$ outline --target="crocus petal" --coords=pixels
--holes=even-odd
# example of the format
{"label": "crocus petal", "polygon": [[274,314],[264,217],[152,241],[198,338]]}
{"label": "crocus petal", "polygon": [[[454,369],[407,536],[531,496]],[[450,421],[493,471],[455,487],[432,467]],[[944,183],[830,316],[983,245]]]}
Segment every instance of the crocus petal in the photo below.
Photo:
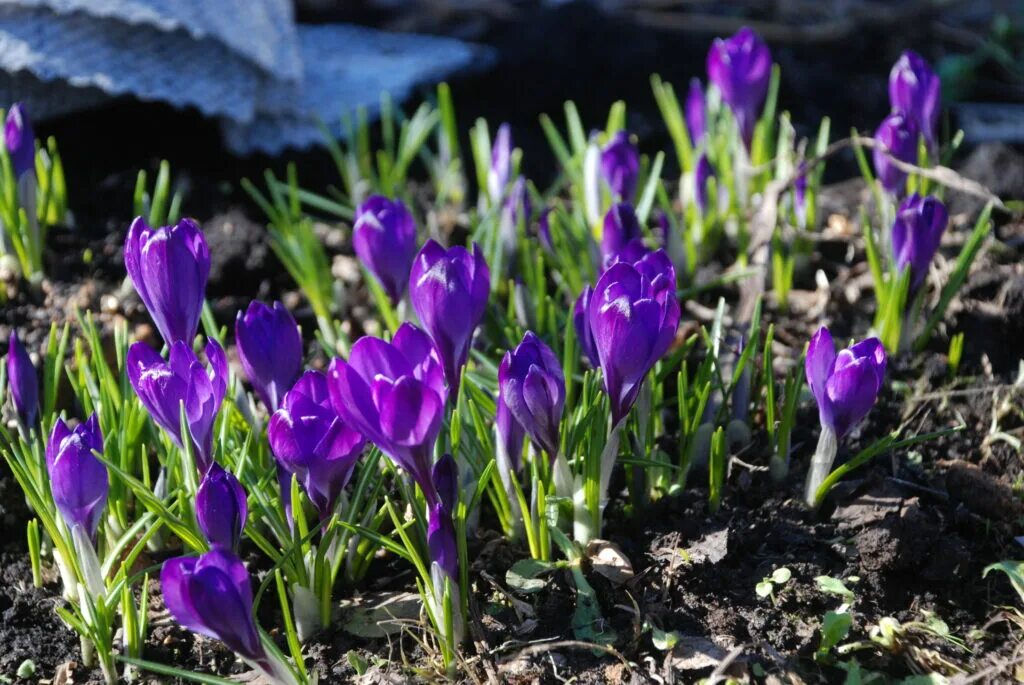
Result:
{"label": "crocus petal", "polygon": [[220,545],[229,549],[237,549],[247,518],[247,498],[243,487],[236,477],[218,464],[213,463],[204,476],[196,493],[196,516],[201,531],[212,545]]}
{"label": "crocus petal", "polygon": [[829,330],[825,326],[821,326],[811,339],[805,359],[805,373],[807,381],[812,393],[820,407],[825,397],[825,385],[834,365],[836,357],[834,342]]}
{"label": "crocus petal", "polygon": [[246,375],[256,393],[270,411],[276,411],[283,396],[301,374],[303,353],[301,336],[295,320],[280,302],[275,302],[272,307],[258,301],[252,301],[245,313],[239,312],[235,323],[236,341],[239,358]]}
{"label": "crocus petal", "polygon": [[353,246],[357,256],[377,279],[393,303],[397,303],[403,296],[408,283],[411,266],[416,254],[416,228],[415,221],[403,202],[398,199],[392,200],[379,195],[372,195],[358,207],[353,232]]}

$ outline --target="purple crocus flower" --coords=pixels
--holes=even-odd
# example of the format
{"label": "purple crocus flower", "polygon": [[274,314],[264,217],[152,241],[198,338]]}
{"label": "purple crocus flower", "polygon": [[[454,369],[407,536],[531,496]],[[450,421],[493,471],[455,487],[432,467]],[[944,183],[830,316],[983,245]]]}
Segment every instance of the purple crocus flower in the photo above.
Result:
{"label": "purple crocus flower", "polygon": [[228,375],[227,361],[222,349],[216,341],[210,340],[205,349],[210,368],[208,372],[187,343],[178,341],[171,345],[170,355],[167,361],[144,343],[138,342],[132,345],[127,356],[127,373],[133,388],[152,418],[172,439],[178,447],[184,446],[181,431],[181,405],[184,404],[187,422],[199,473],[204,474],[213,462],[213,424],[226,392]]}
{"label": "purple crocus flower", "polygon": [[638,180],[640,164],[639,153],[630,140],[628,132],[620,130],[601,151],[600,164],[601,174],[607,184],[613,196],[619,201],[628,201],[632,200]]}
{"label": "purple crocus flower", "polygon": [[[495,422],[499,452],[503,452],[506,459],[507,470],[514,473],[519,471],[521,464],[521,458],[525,433],[523,426],[514,417],[506,404],[500,390],[497,397]],[[499,472],[503,466],[499,459]],[[504,483],[504,473],[502,477]]]}
{"label": "purple crocus flower", "polygon": [[937,126],[941,103],[941,80],[925,59],[911,49],[902,53],[890,72],[888,88],[891,105],[894,111],[901,112],[914,121],[930,147],[934,148],[937,141]]}
{"label": "purple crocus flower", "polygon": [[491,163],[488,173],[488,193],[493,204],[497,204],[500,200],[510,179],[512,171],[511,159],[513,147],[510,124],[504,123],[499,126],[492,146]]}
{"label": "purple crocus flower", "polygon": [[707,59],[707,68],[709,80],[714,83],[736,118],[743,140],[748,149],[751,143],[754,129],[766,98],[772,70],[772,57],[769,49],[755,32],[744,26],[733,36],[727,39],[717,38],[710,48]]}
{"label": "purple crocus flower", "polygon": [[685,105],[685,122],[692,145],[696,147],[702,143],[706,129],[706,107],[704,90],[698,77],[691,79]]}
{"label": "purple crocus flower", "polygon": [[943,203],[933,196],[922,197],[915,193],[903,201],[899,209],[891,231],[892,247],[898,269],[911,268],[911,286],[915,291],[921,284],[927,275],[929,266],[940,244],[941,237],[948,223],[948,213]]}
{"label": "purple crocus flower", "polygon": [[357,255],[379,282],[393,303],[397,303],[403,296],[407,287],[410,269],[417,250],[415,221],[403,202],[399,199],[391,200],[380,195],[372,195],[358,207],[353,232],[353,246]]}
{"label": "purple crocus flower", "polygon": [[484,314],[490,289],[490,273],[481,248],[474,244],[472,254],[459,245],[446,250],[431,238],[423,247],[415,259],[410,278],[410,290],[413,307],[420,321],[433,340],[443,365],[444,373],[453,397],[457,396],[461,371],[467,360],[472,337]]}
{"label": "purple crocus flower", "polygon": [[793,201],[794,211],[798,222],[801,227],[806,227],[807,215],[807,208],[806,204],[807,198],[808,177],[805,163],[801,163],[798,174],[794,180],[793,189]]}
{"label": "purple crocus flower", "polygon": [[198,329],[210,268],[210,256],[206,240],[198,225],[191,219],[182,219],[173,227],[150,228],[141,216],[134,220],[127,234],[124,249],[125,267],[132,282],[167,345],[181,341],[192,343]]}
{"label": "purple crocus flower", "polygon": [[694,172],[694,184],[693,193],[694,201],[700,213],[704,215],[708,206],[708,184],[709,180],[716,177],[715,171],[713,167],[705,154],[701,154],[697,162]]}
{"label": "purple crocus flower", "polygon": [[436,503],[437,497],[431,477],[433,447],[441,426],[446,396],[442,363],[429,336],[410,323],[403,323],[390,343],[374,337],[363,337],[353,345],[348,360],[333,359],[328,372],[328,389],[333,407],[342,420],[373,442],[400,467],[410,474],[423,490],[429,504]]}
{"label": "purple crocus flower", "polygon": [[15,177],[19,179],[26,173],[35,169],[35,140],[33,128],[26,107],[21,103],[15,103],[8,109],[5,125],[5,145],[10,157]]}
{"label": "purple crocus flower", "polygon": [[428,521],[427,538],[429,559],[454,583],[458,583],[458,552],[455,527],[452,517],[458,496],[458,478],[456,462],[450,454],[445,454],[434,464],[431,474],[433,485],[437,495],[437,501],[428,505]]}
{"label": "purple crocus flower", "polygon": [[830,332],[823,325],[811,339],[805,361],[805,368],[808,384],[818,405],[821,424],[833,430],[837,438],[842,438],[850,429],[864,418],[874,404],[881,388],[886,368],[886,353],[880,339],[869,338],[837,353]]}
{"label": "purple crocus flower", "polygon": [[[326,520],[333,512],[340,494],[349,481],[366,442],[363,436],[340,419],[331,404],[327,378],[322,372],[311,370],[306,372],[285,396],[283,405],[272,417],[267,431],[273,453],[281,466],[296,477],[317,509],[322,520]],[[283,497],[290,497],[289,491],[283,490]]]}
{"label": "purple crocus flower", "polygon": [[609,209],[604,218],[601,245],[601,249],[605,266],[609,265],[631,242],[641,240],[642,236],[641,228],[632,205],[628,202],[622,202],[612,205]]}
{"label": "purple crocus flower", "polygon": [[587,283],[577,300],[574,307],[573,322],[582,351],[590,362],[591,368],[596,369],[600,367],[600,363],[596,346],[590,325],[589,314],[589,308],[593,293],[593,288]]}
{"label": "purple crocus flower", "polygon": [[38,374],[27,351],[18,337],[16,331],[12,330],[9,340],[7,359],[7,380],[13,405],[16,411],[26,426],[33,425],[37,416],[39,401],[39,383]]}
{"label": "purple crocus flower", "polygon": [[203,477],[197,490],[195,504],[196,515],[199,528],[213,547],[218,545],[236,551],[247,520],[247,495],[242,485],[233,474],[214,462]]}
{"label": "purple crocus flower", "polygon": [[895,158],[907,163],[915,163],[917,154],[918,129],[914,120],[899,112],[887,115],[875,133],[875,141],[881,145],[873,148],[873,162],[878,179],[884,189],[891,194],[902,195],[907,173],[897,168],[886,154],[886,150]]}
{"label": "purple crocus flower", "polygon": [[236,344],[240,361],[245,373],[257,394],[270,412],[276,411],[283,395],[299,376],[302,370],[303,346],[298,326],[290,313],[280,302],[274,302],[272,307],[254,299],[244,313],[238,312],[235,325]]}
{"label": "purple crocus flower", "polygon": [[675,275],[671,262],[662,249],[652,255],[659,255],[634,264],[619,262],[613,265],[599,278],[589,305],[588,314],[606,390],[611,401],[613,425],[617,425],[629,412],[636,400],[644,377],[669,348],[674,340],[680,316],[680,308],[675,293]]}
{"label": "purple crocus flower", "polygon": [[528,331],[519,345],[505,354],[500,364],[498,373],[499,391],[504,402],[513,417],[525,430],[536,444],[553,460],[559,452],[559,439],[560,425],[565,399],[565,379],[559,360],[548,346],[534,334]]}
{"label": "purple crocus flower", "polygon": [[80,525],[91,540],[95,540],[96,535],[107,500],[109,489],[107,469],[93,453],[103,451],[103,438],[95,412],[88,420],[71,430],[62,419],[58,418],[51,433],[45,452],[46,463],[54,503],[70,530]]}

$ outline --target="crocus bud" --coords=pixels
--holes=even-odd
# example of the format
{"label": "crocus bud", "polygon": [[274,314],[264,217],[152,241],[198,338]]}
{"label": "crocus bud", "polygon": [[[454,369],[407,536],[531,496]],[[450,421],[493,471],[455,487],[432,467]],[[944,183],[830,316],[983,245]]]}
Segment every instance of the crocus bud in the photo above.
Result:
{"label": "crocus bud", "polygon": [[124,248],[125,267],[132,282],[167,345],[180,341],[191,344],[198,330],[210,268],[210,256],[206,240],[198,225],[191,219],[182,219],[173,227],[150,228],[142,217],[137,217],[129,229]]}
{"label": "crocus bud", "polygon": [[372,195],[358,207],[353,233],[353,246],[358,257],[377,279],[393,303],[397,303],[404,295],[408,282],[410,269],[417,250],[415,221],[403,202],[399,199],[391,200],[380,195]]}
{"label": "crocus bud", "polygon": [[181,405],[185,406],[186,420],[198,470],[203,475],[213,462],[213,424],[226,392],[228,375],[227,362],[223,350],[216,341],[210,340],[205,348],[210,367],[208,372],[188,344],[179,341],[173,344],[167,361],[144,343],[138,342],[132,345],[127,356],[127,374],[136,393],[152,418],[169,436],[179,448],[184,445],[181,433]]}
{"label": "crocus bud", "polygon": [[195,504],[198,526],[212,546],[218,545],[237,551],[248,513],[246,492],[236,477],[217,463],[213,463],[203,477],[197,490]]}
{"label": "crocus bud", "polygon": [[622,202],[613,205],[604,216],[601,249],[605,266],[611,263],[627,246],[631,241],[642,239],[642,233],[640,225],[633,208],[629,202]]}
{"label": "crocus bud", "polygon": [[715,178],[715,172],[710,162],[705,154],[701,154],[696,165],[694,172],[694,177],[693,198],[699,212],[703,215],[706,211],[708,206],[708,183],[710,179]]}
{"label": "crocus bud", "polygon": [[498,378],[501,396],[512,415],[530,436],[533,441],[553,460],[558,453],[560,426],[565,399],[565,379],[559,360],[547,345],[531,332],[527,332],[519,345],[505,354],[499,367]]}
{"label": "crocus bud", "polygon": [[937,127],[941,104],[941,80],[925,59],[911,49],[903,52],[892,68],[889,78],[889,95],[892,108],[913,120],[929,145],[933,148],[937,141]]}
{"label": "crocus bud", "polygon": [[447,395],[441,361],[429,336],[411,324],[403,323],[390,343],[374,337],[361,337],[352,347],[348,360],[333,359],[328,372],[328,389],[332,406],[342,420],[374,443],[421,487],[429,503],[436,503],[437,496],[431,476],[433,447],[440,429]]}
{"label": "crocus bud", "polygon": [[474,243],[472,255],[460,245],[446,250],[431,238],[423,247],[414,262],[410,278],[410,289],[412,305],[420,321],[433,340],[443,365],[445,376],[453,397],[457,397],[461,371],[467,360],[473,333],[483,317],[489,295],[490,275],[482,250]]}
{"label": "crocus bud", "polygon": [[21,103],[14,103],[8,111],[5,124],[5,145],[10,157],[15,177],[19,178],[26,173],[35,169],[35,141],[33,128],[26,107]]}
{"label": "crocus bud", "polygon": [[639,267],[625,262],[615,263],[599,278],[589,305],[588,315],[604,379],[605,389],[611,401],[613,425],[617,425],[629,412],[635,402],[645,375],[670,347],[674,339],[680,316],[680,308],[675,293],[675,275],[670,261],[662,250],[657,250],[664,259],[657,258],[658,264],[646,262]]}
{"label": "crocus bud", "polygon": [[[366,443],[363,436],[340,419],[331,404],[326,376],[322,372],[310,370],[306,372],[284,397],[283,406],[272,416],[268,429],[268,436],[272,451],[281,466],[298,479],[323,520],[328,519],[334,511],[339,496],[349,481]],[[291,495],[285,489],[283,496],[287,499]]]}
{"label": "crocus bud", "polygon": [[876,338],[869,338],[837,353],[830,332],[823,325],[811,339],[805,361],[805,368],[808,384],[818,405],[821,424],[832,429],[837,438],[842,438],[850,429],[864,418],[875,403],[883,382],[886,366],[886,355],[883,344]]}
{"label": "crocus bud", "polygon": [[30,426],[34,424],[37,414],[39,402],[39,383],[38,374],[27,351],[18,338],[16,331],[12,330],[9,340],[9,345],[7,357],[7,380],[14,408],[26,426]]}
{"label": "crocus bud", "polygon": [[107,469],[93,453],[103,451],[103,439],[95,412],[87,421],[70,430],[62,419],[57,419],[46,447],[45,455],[53,501],[70,530],[80,525],[90,538],[94,541],[107,500],[109,489]]}
{"label": "crocus bud", "polygon": [[[505,460],[503,465],[502,459],[498,460],[499,473],[504,468],[507,472],[517,473],[521,466],[521,458],[525,434],[525,430],[512,414],[499,391],[496,403],[496,412],[495,423],[497,439],[497,448],[501,457]],[[504,483],[504,473],[502,479]]]}
{"label": "crocus bud", "polygon": [[899,209],[891,231],[892,247],[898,269],[911,268],[911,287],[916,290],[925,279],[931,262],[940,245],[941,237],[948,223],[948,213],[942,202],[933,196],[921,197],[915,193],[903,201]]}
{"label": "crocus bud", "polygon": [[744,143],[749,148],[757,120],[760,115],[767,93],[771,75],[772,61],[770,50],[755,32],[744,26],[734,35],[727,39],[716,38],[711,47],[707,59],[707,68],[709,80],[714,83],[736,118]]}
{"label": "crocus bud", "polygon": [[504,205],[504,210],[513,229],[517,226],[521,218],[525,224],[529,224],[532,212],[532,204],[525,177],[519,176],[513,185]]}
{"label": "crocus bud", "polygon": [[550,218],[551,208],[544,208],[538,217],[537,230],[537,236],[542,246],[549,252],[554,252],[550,229]]}
{"label": "crocus bud", "polygon": [[276,411],[284,394],[298,378],[302,370],[303,347],[299,329],[293,317],[280,302],[275,302],[272,307],[262,302],[254,300],[249,305],[245,313],[239,312],[236,318],[235,333],[239,359],[246,374],[255,391],[269,411]]}
{"label": "crocus bud", "polygon": [[704,91],[700,79],[692,78],[685,103],[685,121],[691,144],[696,147],[701,144],[705,135],[706,125],[706,107]]}
{"label": "crocus bud", "polygon": [[592,287],[587,283],[575,303],[573,321],[581,349],[594,370],[600,367],[600,363],[590,324],[589,315],[589,308],[593,293]]}
{"label": "crocus bud", "polygon": [[886,154],[886,151],[896,159],[908,163],[916,162],[918,134],[918,128],[914,121],[898,111],[886,117],[875,133],[875,141],[881,145],[873,148],[873,162],[878,179],[885,191],[897,195],[902,195],[907,173],[897,168]]}
{"label": "crocus bud", "polygon": [[602,176],[609,188],[614,198],[619,201],[632,201],[638,179],[640,163],[638,151],[629,138],[628,131],[619,131],[601,151],[600,166]]}
{"label": "crocus bud", "polygon": [[488,173],[488,193],[493,205],[497,205],[500,201],[511,176],[512,170],[511,158],[513,147],[510,124],[502,123],[498,129],[492,146],[491,163]]}

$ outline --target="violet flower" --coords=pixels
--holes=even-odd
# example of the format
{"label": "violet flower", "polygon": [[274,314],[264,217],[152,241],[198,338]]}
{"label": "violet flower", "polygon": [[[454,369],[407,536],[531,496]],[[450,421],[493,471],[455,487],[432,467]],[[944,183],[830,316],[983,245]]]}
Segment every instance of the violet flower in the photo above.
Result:
{"label": "violet flower", "polygon": [[12,168],[16,179],[20,179],[24,174],[35,169],[35,139],[32,124],[25,106],[21,103],[14,103],[7,112],[5,127],[5,145],[11,160]]}
{"label": "violet flower", "polygon": [[601,151],[600,164],[601,175],[607,184],[614,198],[618,201],[632,201],[638,181],[640,165],[639,153],[629,138],[628,131],[618,131]]}
{"label": "violet flower", "polygon": [[276,411],[284,394],[301,374],[303,359],[303,345],[298,326],[290,313],[280,302],[274,302],[272,307],[254,299],[244,313],[238,312],[235,325],[235,336],[239,359],[247,377],[259,397],[270,412]]}
{"label": "violet flower", "polygon": [[[268,429],[268,435],[272,451],[281,466],[296,477],[317,509],[322,520],[328,519],[334,511],[339,497],[349,480],[366,444],[365,438],[339,418],[331,404],[327,378],[322,372],[311,370],[306,372],[285,396],[282,407],[272,416]],[[289,501],[290,492],[283,488],[282,497]]]}
{"label": "violet flower", "polygon": [[713,167],[705,154],[701,154],[695,167],[693,181],[693,196],[696,207],[702,216],[705,213],[709,204],[708,187],[709,180],[716,177],[715,171]]}
{"label": "violet flower", "polygon": [[15,409],[25,426],[31,426],[35,423],[39,404],[39,380],[37,371],[27,351],[18,337],[16,331],[12,330],[9,340],[7,359],[7,381],[13,405]]}
{"label": "violet flower", "polygon": [[736,118],[744,142],[749,151],[756,122],[760,115],[768,91],[772,67],[772,57],[769,49],[755,32],[749,28],[744,27],[728,39],[717,38],[710,48],[707,59],[707,68],[709,80],[714,83]]}
{"label": "violet flower", "polygon": [[205,350],[210,367],[209,372],[199,360],[188,344],[179,341],[171,345],[170,355],[167,361],[144,343],[138,342],[132,345],[127,356],[127,374],[136,393],[152,418],[171,438],[179,448],[184,445],[181,433],[181,407],[183,403],[198,471],[203,475],[213,462],[213,424],[227,390],[228,371],[226,358],[222,349],[216,341],[210,339]]}
{"label": "violet flower", "polygon": [[706,106],[704,90],[699,78],[691,79],[685,105],[685,122],[692,146],[697,147],[702,143],[706,130]]}
{"label": "violet flower", "polygon": [[237,551],[246,522],[248,512],[246,492],[241,484],[233,474],[214,462],[204,475],[197,490],[195,502],[196,518],[200,529],[212,546],[220,546]]}
{"label": "violet flower", "polygon": [[410,270],[417,251],[416,224],[411,214],[400,199],[391,200],[380,195],[372,195],[357,208],[353,234],[353,247],[358,257],[376,278],[393,303],[400,301],[407,288]]}
{"label": "violet flower", "polygon": [[437,503],[437,495],[431,477],[433,447],[440,429],[447,395],[441,361],[429,336],[408,322],[401,325],[390,343],[374,337],[362,337],[353,345],[348,360],[333,359],[328,372],[328,388],[332,406],[343,421],[374,443],[422,488],[429,504]]}
{"label": "violet flower", "polygon": [[605,267],[609,265],[629,244],[642,239],[642,231],[632,205],[628,202],[621,202],[611,206],[604,218],[601,245],[601,250]]}
{"label": "violet flower", "polygon": [[504,123],[499,126],[492,146],[491,157],[491,163],[487,177],[488,192],[492,205],[496,205],[501,200],[512,173],[512,164],[511,159],[513,147],[510,124]]}
{"label": "violet flower", "polygon": [[806,228],[807,216],[807,197],[808,177],[805,163],[801,163],[798,174],[794,180],[793,189],[793,202],[794,212],[801,228]]}
{"label": "violet flower", "polygon": [[908,163],[915,163],[917,154],[918,128],[914,120],[898,112],[887,116],[876,131],[874,137],[876,142],[881,145],[873,148],[873,162],[878,179],[885,191],[898,196],[903,194],[904,184],[908,174],[896,167],[886,154],[886,150],[896,159]]}
{"label": "violet flower", "polygon": [[103,438],[95,412],[88,420],[71,430],[61,418],[57,419],[46,446],[45,457],[53,501],[70,530],[80,525],[90,540],[95,540],[109,491],[107,467],[92,453],[103,451]]}
{"label": "violet flower", "polygon": [[890,101],[893,110],[902,113],[914,121],[918,129],[924,136],[929,146],[934,149],[937,142],[937,127],[941,104],[941,80],[925,59],[911,49],[902,53],[890,72],[888,85]]}
{"label": "violet flower", "polygon": [[565,380],[561,364],[551,349],[533,333],[528,331],[519,345],[505,354],[499,366],[498,381],[502,400],[513,417],[553,462],[560,449],[559,433],[565,398]]}
{"label": "violet flower", "polygon": [[589,320],[589,308],[593,293],[593,288],[587,283],[575,303],[573,317],[573,321],[580,347],[593,369],[600,369],[600,363]]}
{"label": "violet flower", "polygon": [[458,472],[456,463],[450,454],[444,454],[434,465],[431,471],[431,479],[437,495],[437,501],[428,507],[428,529],[427,536],[429,556],[432,564],[437,564],[440,569],[455,585],[458,581],[458,554],[455,528],[452,518],[458,498]]}
{"label": "violet flower", "polygon": [[522,453],[526,432],[521,423],[514,417],[505,401],[501,392],[497,393],[495,424],[497,439],[497,447],[499,455],[498,462],[499,474],[503,468],[510,473],[518,473],[522,464]]}
{"label": "violet flower", "polygon": [[124,247],[125,267],[132,282],[167,345],[182,341],[191,344],[198,330],[210,268],[210,256],[206,240],[198,225],[191,219],[182,219],[173,227],[150,228],[142,217],[137,217],[128,231]]}
{"label": "violet flower", "polygon": [[915,193],[903,201],[899,208],[891,232],[892,247],[898,271],[908,267],[911,271],[911,288],[915,291],[921,284],[927,275],[930,264],[939,247],[942,235],[948,224],[948,213],[943,203],[933,196],[922,197]]}
{"label": "violet flower", "polygon": [[479,324],[485,311],[490,289],[490,273],[481,248],[474,244],[472,254],[459,245],[446,250],[431,238],[423,247],[415,260],[410,277],[410,289],[412,305],[424,328],[433,340],[443,365],[444,374],[453,397],[457,397],[461,371],[467,360],[474,330]]}

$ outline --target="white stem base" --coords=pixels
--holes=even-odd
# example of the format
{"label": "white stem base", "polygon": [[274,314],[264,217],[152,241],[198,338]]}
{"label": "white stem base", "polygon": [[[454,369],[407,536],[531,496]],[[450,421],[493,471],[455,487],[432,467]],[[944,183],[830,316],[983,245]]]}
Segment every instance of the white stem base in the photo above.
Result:
{"label": "white stem base", "polygon": [[830,473],[838,450],[837,436],[832,428],[823,425],[816,450],[811,462],[806,479],[804,496],[808,506],[815,506],[815,495],[818,489]]}

